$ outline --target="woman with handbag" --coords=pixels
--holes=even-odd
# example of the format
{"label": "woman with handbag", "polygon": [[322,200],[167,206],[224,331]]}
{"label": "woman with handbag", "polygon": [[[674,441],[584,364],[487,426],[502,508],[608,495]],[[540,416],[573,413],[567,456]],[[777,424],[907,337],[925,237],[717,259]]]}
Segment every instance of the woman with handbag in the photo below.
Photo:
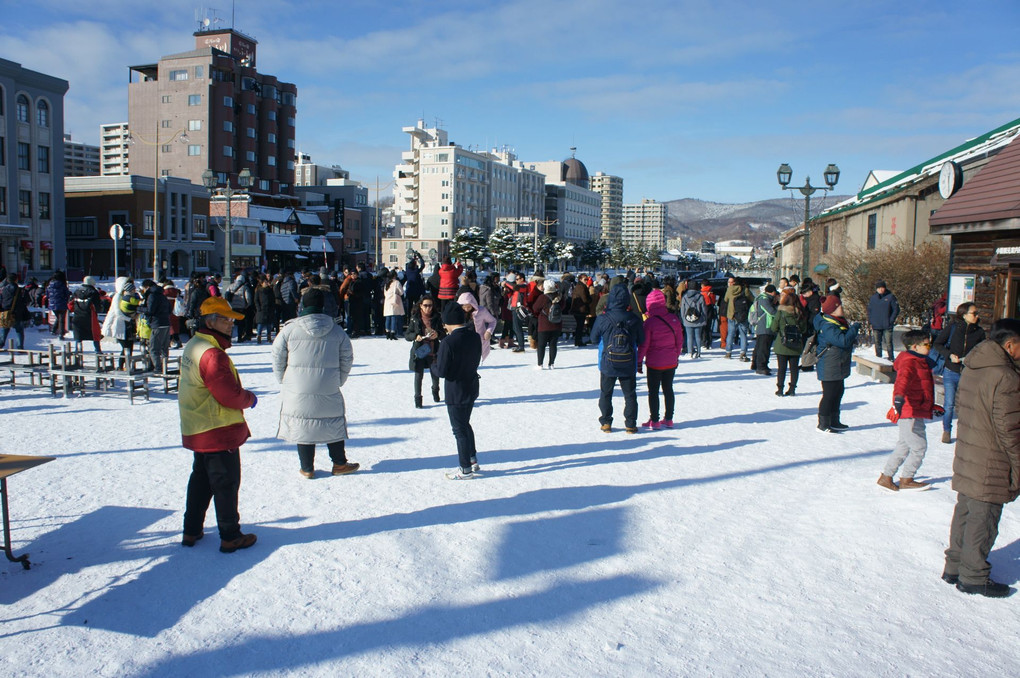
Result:
{"label": "woman with handbag", "polygon": [[[772,318],[770,329],[775,336],[772,347],[777,357],[777,385],[776,396],[795,396],[799,375],[801,354],[804,350],[805,337],[808,332],[808,323],[794,293],[787,291],[781,295],[776,315]],[[783,391],[788,369],[790,374],[789,386]]]}
{"label": "woman with handbag", "polygon": [[971,302],[965,302],[957,307],[954,321],[944,325],[932,344],[932,351],[940,355],[944,362],[944,367],[941,374],[944,388],[944,406],[942,443],[949,445],[952,441],[952,420],[954,416],[956,393],[964,366],[963,359],[970,351],[986,338],[985,332],[979,323],[979,316],[977,306]]}
{"label": "woman with handbag", "polygon": [[440,318],[435,300],[430,295],[424,295],[414,308],[405,333],[405,339],[412,342],[409,360],[409,369],[415,372],[414,383],[414,398],[415,408],[423,408],[422,385],[425,369],[429,369],[432,385],[433,402],[440,402],[439,378],[433,369],[439,341],[444,337],[446,333]]}

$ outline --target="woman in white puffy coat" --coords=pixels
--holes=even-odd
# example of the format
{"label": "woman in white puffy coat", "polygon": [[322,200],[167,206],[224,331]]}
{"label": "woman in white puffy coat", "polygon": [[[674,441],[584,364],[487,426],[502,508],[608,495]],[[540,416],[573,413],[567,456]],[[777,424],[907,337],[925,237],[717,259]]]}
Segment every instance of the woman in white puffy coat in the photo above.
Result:
{"label": "woman in white puffy coat", "polygon": [[277,437],[297,444],[301,475],[310,479],[314,477],[314,457],[316,444],[326,443],[333,463],[331,475],[343,475],[356,471],[360,464],[348,463],[345,453],[347,430],[344,399],[341,390],[349,375],[353,362],[352,344],[344,329],[323,312],[324,299],[321,291],[313,288],[304,294],[303,309],[299,316],[283,325],[273,344],[272,351],[274,376],[281,385],[281,409]]}

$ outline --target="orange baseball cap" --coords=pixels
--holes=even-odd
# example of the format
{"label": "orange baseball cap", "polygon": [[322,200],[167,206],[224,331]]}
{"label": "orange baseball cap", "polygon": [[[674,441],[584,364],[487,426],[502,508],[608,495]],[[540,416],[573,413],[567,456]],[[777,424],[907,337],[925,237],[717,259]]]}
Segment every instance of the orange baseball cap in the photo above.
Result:
{"label": "orange baseball cap", "polygon": [[231,308],[229,303],[223,297],[211,297],[202,302],[200,309],[200,315],[205,316],[214,314],[238,320],[245,318],[244,314],[236,312]]}

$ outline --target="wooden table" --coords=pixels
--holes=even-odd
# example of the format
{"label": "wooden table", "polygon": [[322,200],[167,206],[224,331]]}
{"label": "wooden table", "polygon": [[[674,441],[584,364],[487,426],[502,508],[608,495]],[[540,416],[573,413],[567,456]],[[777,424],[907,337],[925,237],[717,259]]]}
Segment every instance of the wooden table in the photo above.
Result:
{"label": "wooden table", "polygon": [[12,552],[10,533],[8,502],[7,477],[54,460],[56,457],[40,456],[0,455],[0,495],[2,495],[2,511],[4,550],[7,559],[12,562],[20,562],[25,570],[30,569],[30,565],[27,554],[15,557]]}

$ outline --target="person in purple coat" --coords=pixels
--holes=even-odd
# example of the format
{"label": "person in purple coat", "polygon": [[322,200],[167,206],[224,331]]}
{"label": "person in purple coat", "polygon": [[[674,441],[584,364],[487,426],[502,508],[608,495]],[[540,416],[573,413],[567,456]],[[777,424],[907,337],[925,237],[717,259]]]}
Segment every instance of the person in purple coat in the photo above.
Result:
{"label": "person in purple coat", "polygon": [[[662,290],[653,289],[646,298],[646,308],[648,316],[644,323],[644,339],[638,350],[638,372],[642,372],[642,365],[646,364],[648,368],[647,376],[648,398],[650,417],[642,426],[655,430],[661,427],[672,428],[675,403],[673,388],[673,380],[678,362],[684,343],[684,327],[676,316],[668,310]],[[661,386],[665,407],[665,415],[660,424],[659,411],[659,392]]]}

